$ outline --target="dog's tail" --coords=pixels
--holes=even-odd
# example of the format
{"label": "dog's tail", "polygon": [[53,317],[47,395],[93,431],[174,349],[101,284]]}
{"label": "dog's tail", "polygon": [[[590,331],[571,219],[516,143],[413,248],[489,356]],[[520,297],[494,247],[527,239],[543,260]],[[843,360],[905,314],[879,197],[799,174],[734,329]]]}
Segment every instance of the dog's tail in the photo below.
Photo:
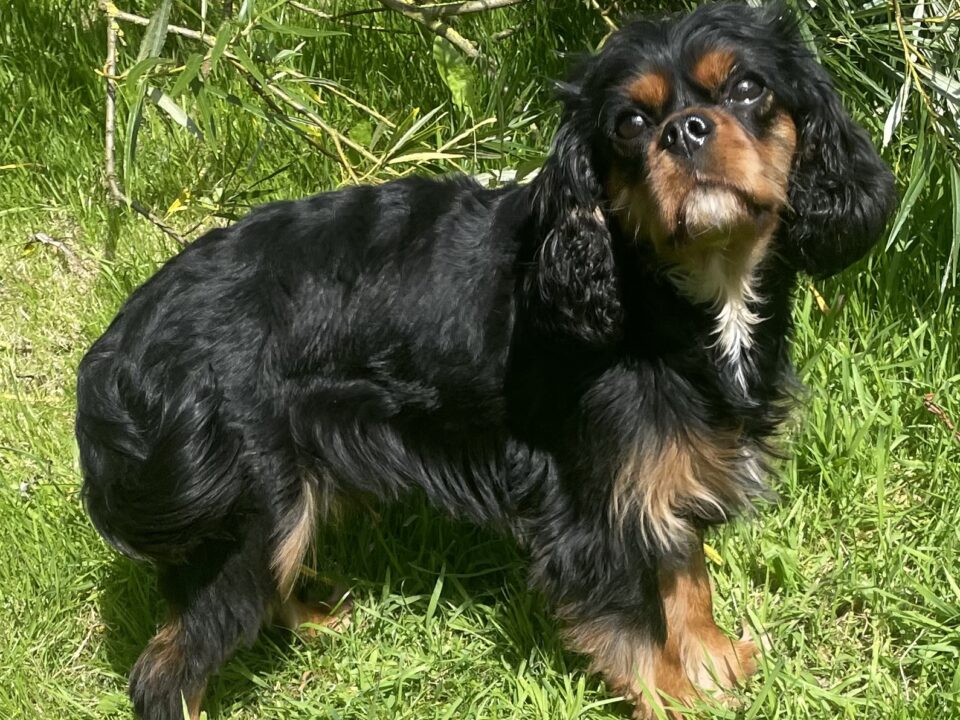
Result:
{"label": "dog's tail", "polygon": [[238,435],[225,425],[219,412],[222,396],[211,370],[191,373],[164,372],[162,382],[149,377],[100,341],[81,362],[78,374],[76,432],[84,481],[82,499],[95,527],[112,546],[130,557],[174,565],[205,541],[230,535],[226,520],[243,491],[237,466],[240,443]]}

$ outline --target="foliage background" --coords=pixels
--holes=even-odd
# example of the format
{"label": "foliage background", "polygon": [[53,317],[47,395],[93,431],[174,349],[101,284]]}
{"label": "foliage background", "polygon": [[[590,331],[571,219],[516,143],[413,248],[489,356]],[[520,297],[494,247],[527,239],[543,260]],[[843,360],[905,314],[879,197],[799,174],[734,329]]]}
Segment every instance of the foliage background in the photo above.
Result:
{"label": "foliage background", "polygon": [[[780,504],[712,536],[719,620],[733,632],[742,620],[766,630],[772,644],[762,675],[745,691],[742,711],[707,710],[706,717],[793,718],[960,718],[960,591],[955,560],[960,533],[960,443],[947,423],[960,416],[957,264],[960,230],[958,3],[802,2],[802,24],[855,114],[872,132],[898,175],[903,201],[884,248],[831,282],[798,287],[796,361],[810,394],[790,434],[792,457],[779,468]],[[117,175],[124,191],[188,240],[264,201],[413,173],[526,173],[541,161],[558,118],[550,87],[574,54],[594,49],[625,14],[687,8],[684,2],[536,0],[451,21],[485,58],[472,62],[412,20],[369,0],[221,3],[172,1],[168,21],[209,35],[213,44],[120,21]],[[108,203],[103,187],[105,14],[89,0],[9,0],[0,7],[0,717],[125,718],[125,674],[162,615],[150,572],[107,551],[82,516],[72,425],[75,364],[129,292],[177,249],[177,243],[129,208]],[[353,520],[317,541],[323,578],[348,580],[357,602],[351,628],[307,642],[275,631],[238,655],[212,683],[207,711],[215,718],[617,718],[625,712],[577,657],[564,653],[540,599],[526,589],[522,557],[497,536],[438,517],[414,500],[402,508]],[[122,3],[122,11],[148,18],[166,3],[145,0]]]}

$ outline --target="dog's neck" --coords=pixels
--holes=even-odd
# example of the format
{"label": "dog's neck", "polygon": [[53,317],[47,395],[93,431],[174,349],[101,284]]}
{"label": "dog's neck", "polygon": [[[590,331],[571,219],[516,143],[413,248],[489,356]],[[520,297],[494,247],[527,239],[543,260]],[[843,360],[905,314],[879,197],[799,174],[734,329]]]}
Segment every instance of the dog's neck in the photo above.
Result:
{"label": "dog's neck", "polygon": [[670,264],[664,268],[664,275],[684,298],[696,304],[706,306],[713,318],[713,345],[723,364],[730,372],[741,391],[747,394],[750,378],[754,371],[752,357],[756,327],[763,319],[756,310],[762,299],[757,292],[760,268],[768,253],[772,232],[767,232],[751,244],[742,244],[729,248],[715,248],[685,257],[683,263]]}

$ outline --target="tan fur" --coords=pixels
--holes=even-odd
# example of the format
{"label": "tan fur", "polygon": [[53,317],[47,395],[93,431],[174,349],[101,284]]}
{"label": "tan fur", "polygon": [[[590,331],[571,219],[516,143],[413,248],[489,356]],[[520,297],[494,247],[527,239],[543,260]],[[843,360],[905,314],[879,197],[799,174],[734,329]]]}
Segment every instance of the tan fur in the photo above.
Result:
{"label": "tan fur", "polygon": [[655,668],[658,652],[655,642],[626,625],[619,617],[610,616],[591,619],[584,622],[570,621],[564,631],[564,638],[571,649],[590,657],[590,671],[602,675],[612,691],[623,696],[640,707],[648,707],[651,701],[656,702],[657,682]]}
{"label": "tan fur", "polygon": [[631,80],[626,87],[627,95],[635,102],[652,112],[659,113],[669,100],[671,92],[670,81],[666,75],[658,71],[644,73]]}
{"label": "tan fur", "polygon": [[290,517],[284,522],[284,527],[289,528],[275,548],[271,566],[277,581],[278,593],[282,601],[287,599],[293,588],[305,556],[313,541],[317,519],[317,491],[311,479],[305,479],[302,483],[301,497],[299,503],[292,512]]}
{"label": "tan fur", "polygon": [[726,82],[736,62],[736,54],[730,49],[718,49],[707,52],[697,60],[690,73],[692,79],[701,87],[712,92],[720,90]]}
{"label": "tan fur", "polygon": [[612,523],[621,529],[628,521],[637,521],[645,541],[668,553],[691,542],[694,531],[687,518],[691,512],[701,509],[713,515],[731,505],[745,505],[747,500],[733,474],[735,464],[744,456],[735,437],[708,439],[689,434],[685,437],[670,439],[656,450],[642,450],[636,445],[624,460],[613,487],[610,510]]}
{"label": "tan fur", "polygon": [[687,566],[677,570],[660,570],[660,589],[668,631],[665,652],[673,653],[678,658],[687,678],[700,689],[709,690],[731,688],[756,671],[758,648],[751,638],[732,641],[715,624],[712,612],[712,590],[704,559],[701,543],[697,552],[693,553]]}
{"label": "tan fur", "polygon": [[[280,625],[294,631],[298,631],[305,624],[327,627],[336,630],[346,629],[351,624],[349,615],[352,608],[352,602],[345,588],[335,588],[329,597],[324,601],[313,603],[304,602],[292,594],[278,606],[274,615],[274,621]],[[314,628],[307,628],[305,634],[312,637],[318,633]]]}
{"label": "tan fur", "polygon": [[[146,664],[148,673],[154,677],[150,684],[163,685],[170,676],[175,676],[180,668],[188,659],[184,651],[185,643],[181,636],[183,632],[183,625],[179,618],[176,617],[164,624],[150,641],[137,664]],[[205,691],[205,686],[185,696],[190,720],[195,720],[199,718],[202,701]]]}
{"label": "tan fur", "polygon": [[661,598],[667,629],[666,641],[661,645],[612,615],[579,622],[569,621],[564,636],[572,649],[590,656],[590,670],[602,674],[611,689],[635,704],[635,717],[646,719],[662,716],[679,719],[686,716],[667,708],[692,705],[697,699],[721,699],[719,692],[739,684],[756,671],[758,648],[750,638],[732,641],[715,625],[712,614],[712,595],[701,546],[692,553],[688,566],[673,570],[662,570],[659,577]]}

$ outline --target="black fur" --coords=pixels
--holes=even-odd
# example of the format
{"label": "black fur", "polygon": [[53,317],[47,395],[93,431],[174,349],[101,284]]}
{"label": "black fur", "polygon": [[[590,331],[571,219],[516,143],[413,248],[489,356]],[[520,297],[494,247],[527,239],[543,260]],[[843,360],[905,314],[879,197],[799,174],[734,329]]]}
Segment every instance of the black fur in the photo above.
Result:
{"label": "black fur", "polygon": [[[751,447],[763,448],[782,420],[789,378],[790,293],[797,270],[829,275],[856,260],[878,239],[893,203],[893,180],[864,134],[843,111],[825,74],[802,46],[791,21],[781,9],[709,6],[685,18],[626,26],[585,69],[569,91],[563,120],[544,170],[531,184],[487,191],[468,179],[409,179],[264,206],[234,226],[202,236],[136,291],[79,366],[77,424],[86,506],[99,532],[122,553],[157,563],[163,592],[186,631],[188,660],[156,673],[145,654],[130,680],[136,709],[144,719],[178,718],[181,693],[196,692],[239,643],[253,641],[278,590],[269,566],[272,552],[300,502],[303,478],[313,483],[322,506],[350,496],[392,500],[419,489],[440,509],[512,532],[530,551],[532,581],[568,618],[614,616],[662,641],[664,630],[657,591],[657,568],[676,559],[642,536],[640,518],[616,532],[609,521],[614,479],[629,447],[655,448],[672,438],[737,430]],[[647,247],[621,234],[608,214],[602,183],[610,155],[603,101],[608,89],[648,57],[674,62],[711,37],[741,46],[793,116],[801,135],[789,198],[793,207],[775,241],[778,251],[762,269],[749,387],[742,392],[717,356],[710,308],[685,300],[661,274]],[[699,528],[731,518],[743,505],[732,497],[722,512],[692,512],[688,522]],[[764,493],[754,477],[737,478],[747,498]]]}

